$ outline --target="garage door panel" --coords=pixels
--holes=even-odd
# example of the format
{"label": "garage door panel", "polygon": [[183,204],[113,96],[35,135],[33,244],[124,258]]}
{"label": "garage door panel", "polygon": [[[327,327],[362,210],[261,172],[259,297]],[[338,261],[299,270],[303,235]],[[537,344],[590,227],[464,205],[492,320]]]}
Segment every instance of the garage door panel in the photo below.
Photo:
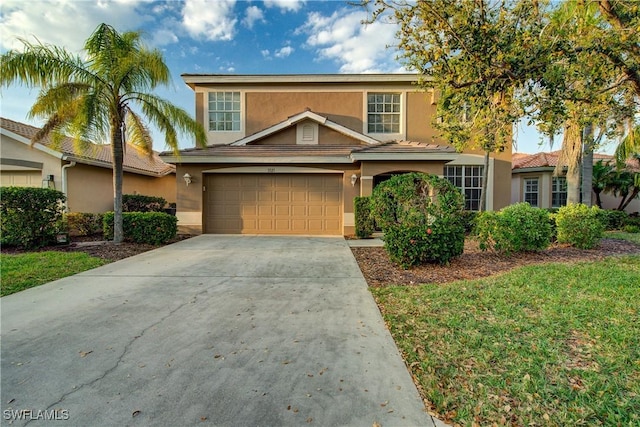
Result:
{"label": "garage door panel", "polygon": [[251,174],[212,174],[207,177],[206,210],[206,218],[205,231],[211,233],[282,234],[342,234],[342,174],[271,174],[267,175]]}
{"label": "garage door panel", "polygon": [[274,215],[274,206],[270,205],[261,205],[257,206],[258,216],[263,217],[270,217]]}

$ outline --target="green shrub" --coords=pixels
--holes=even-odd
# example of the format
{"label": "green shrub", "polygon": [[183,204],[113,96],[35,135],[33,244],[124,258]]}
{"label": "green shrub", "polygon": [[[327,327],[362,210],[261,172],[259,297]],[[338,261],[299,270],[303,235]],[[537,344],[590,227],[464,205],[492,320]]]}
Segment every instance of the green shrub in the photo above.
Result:
{"label": "green shrub", "polygon": [[74,212],[65,214],[65,219],[70,234],[76,236],[89,236],[97,234],[102,231],[103,221],[103,214],[99,213],[88,213]]}
{"label": "green shrub", "polygon": [[354,204],[355,228],[355,233],[358,238],[369,238],[373,233],[375,224],[371,212],[370,197],[354,197]]}
{"label": "green shrub", "polygon": [[634,225],[640,227],[640,217],[636,216],[628,216],[624,221],[623,226],[630,225]]}
{"label": "green shrub", "polygon": [[634,225],[628,224],[630,225],[625,225],[622,229],[623,231],[627,233],[631,233],[635,234],[636,233],[640,233],[640,226],[636,225]]}
{"label": "green shrub", "polygon": [[625,211],[611,210],[602,210],[602,209],[598,211],[598,217],[603,224],[606,230],[618,230],[622,228],[626,222],[626,221],[629,216]]}
{"label": "green shrub", "polygon": [[498,212],[483,212],[477,217],[475,232],[481,250],[494,250],[507,256],[515,252],[537,251],[545,249],[551,244],[552,230],[549,218],[550,213],[546,210],[532,207],[527,203],[518,203],[506,207]]}
{"label": "green shrub", "polygon": [[463,225],[467,234],[472,233],[475,228],[475,225],[479,212],[475,211],[466,210],[462,212],[461,219]]}
{"label": "green shrub", "polygon": [[164,198],[153,196],[125,194],[122,196],[123,202],[123,212],[162,212],[167,202]]}
{"label": "green shrub", "polygon": [[46,188],[10,187],[2,187],[0,191],[1,244],[15,245],[26,248],[44,246],[55,241],[55,236],[62,226],[62,220],[66,198],[62,192]]}
{"label": "green shrub", "polygon": [[447,180],[431,175],[420,173],[409,173],[395,176],[375,187],[371,200],[371,206],[374,219],[384,233],[385,248],[391,260],[405,268],[427,262],[446,264],[452,259],[462,254],[464,246],[465,231],[462,218],[464,205],[464,199],[460,191]]}
{"label": "green shrub", "polygon": [[[145,243],[157,245],[166,243],[177,235],[177,218],[171,215],[159,212],[127,212],[123,214],[123,233],[126,240],[138,243]],[[105,239],[113,239],[113,230],[114,212],[106,212],[103,218],[103,231]]]}
{"label": "green shrub", "polygon": [[600,209],[595,206],[590,208],[583,204],[570,204],[559,209],[556,215],[557,233],[557,238],[559,243],[567,243],[581,249],[590,249],[595,247],[602,236],[604,231],[604,226],[600,218]]}

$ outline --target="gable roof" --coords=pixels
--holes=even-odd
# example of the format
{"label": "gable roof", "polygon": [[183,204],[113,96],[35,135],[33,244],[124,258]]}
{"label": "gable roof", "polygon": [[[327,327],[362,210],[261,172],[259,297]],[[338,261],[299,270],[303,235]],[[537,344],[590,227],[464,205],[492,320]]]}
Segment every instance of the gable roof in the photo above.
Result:
{"label": "gable roof", "polygon": [[[66,137],[56,147],[50,137],[46,138],[32,146],[37,149],[62,160],[75,161],[79,163],[108,168],[112,168],[110,145],[89,143],[91,148],[82,153],[76,153],[72,138]],[[123,165],[124,171],[151,176],[164,176],[175,172],[175,166],[164,162],[155,151],[150,155],[143,153],[135,146],[127,144]],[[0,118],[0,134],[12,138],[27,145],[31,145],[31,140],[40,129],[36,127],[4,118]]]}
{"label": "gable roof", "polygon": [[[557,150],[552,152],[542,152],[533,154],[515,153],[512,156],[512,170],[549,168],[549,169],[554,168],[557,166],[561,150]],[[601,160],[605,160],[609,161],[613,160],[613,156],[605,154],[594,153],[594,162]]]}
{"label": "gable roof", "polygon": [[294,115],[281,122],[229,144],[233,146],[241,146],[246,145],[258,140],[265,138],[305,120],[310,120],[322,125],[337,132],[355,139],[359,141],[371,145],[378,144],[381,142],[330,120],[326,117],[313,112],[309,110],[305,111]]}

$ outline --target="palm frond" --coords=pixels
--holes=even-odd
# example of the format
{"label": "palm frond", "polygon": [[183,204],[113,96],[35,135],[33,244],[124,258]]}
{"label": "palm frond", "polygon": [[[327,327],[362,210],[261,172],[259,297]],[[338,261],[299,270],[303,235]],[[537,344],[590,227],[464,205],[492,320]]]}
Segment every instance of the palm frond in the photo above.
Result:
{"label": "palm frond", "polygon": [[145,154],[152,157],[153,151],[153,141],[149,129],[140,116],[130,109],[128,109],[126,117],[127,131],[127,142],[140,149]]}
{"label": "palm frond", "polygon": [[168,147],[177,153],[179,146],[177,135],[179,133],[195,135],[197,145],[202,147],[206,145],[206,133],[202,125],[193,120],[189,114],[181,108],[174,105],[168,101],[154,95],[145,93],[131,93],[127,99],[138,104],[151,123],[155,124],[165,135],[165,142]]}

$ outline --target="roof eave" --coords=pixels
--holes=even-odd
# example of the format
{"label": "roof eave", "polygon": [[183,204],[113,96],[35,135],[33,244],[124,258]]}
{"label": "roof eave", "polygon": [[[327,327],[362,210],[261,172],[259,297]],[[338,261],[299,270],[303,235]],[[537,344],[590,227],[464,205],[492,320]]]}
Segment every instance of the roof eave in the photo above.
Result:
{"label": "roof eave", "polygon": [[325,163],[348,164],[354,163],[351,158],[344,156],[300,156],[278,157],[266,157],[240,156],[236,157],[224,156],[168,156],[164,158],[165,163],[180,164],[216,163],[243,164],[284,164]]}
{"label": "roof eave", "polygon": [[449,161],[457,159],[460,154],[448,152],[446,153],[438,153],[436,152],[426,153],[359,153],[352,153],[351,158],[355,161],[366,160],[389,161],[394,161],[399,160],[404,161],[419,160],[417,161],[428,160],[436,160]]}

